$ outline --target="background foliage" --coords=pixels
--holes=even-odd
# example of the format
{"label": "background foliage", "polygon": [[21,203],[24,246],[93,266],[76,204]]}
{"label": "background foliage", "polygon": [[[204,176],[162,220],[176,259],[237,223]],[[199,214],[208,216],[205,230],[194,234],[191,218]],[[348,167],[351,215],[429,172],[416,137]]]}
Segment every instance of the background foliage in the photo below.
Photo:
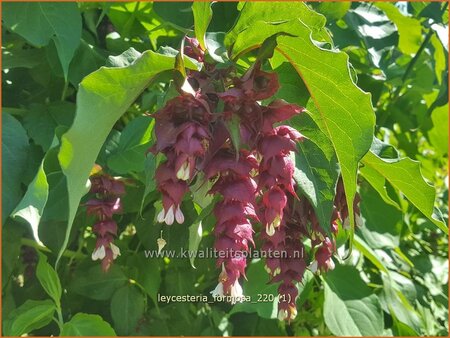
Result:
{"label": "background foliage", "polygon": [[[448,335],[448,238],[446,234],[448,189],[448,17],[447,4],[437,2],[367,3],[213,3],[37,3],[3,3],[2,30],[2,231],[2,270],[3,334],[10,335],[225,335]],[[196,35],[213,60],[224,66],[233,61],[243,70],[253,62],[260,44],[277,33],[277,50],[265,66],[279,73],[281,88],[276,96],[307,107],[310,112],[290,123],[308,137],[299,150],[305,157],[297,157],[297,179],[321,219],[326,222],[337,176],[336,163],[340,167],[349,199],[358,188],[363,225],[355,230],[352,256],[347,260],[338,259],[336,269],[321,277],[306,274],[297,303],[299,314],[290,325],[276,320],[276,301],[231,305],[224,303],[160,303],[156,295],[206,295],[215,287],[217,271],[213,259],[146,259],[144,250],[157,249],[156,240],[163,229],[168,249],[212,247],[214,221],[206,201],[197,190],[183,204],[187,224],[167,226],[154,222],[155,212],[161,208],[153,180],[156,160],[145,152],[153,142],[151,118],[143,114],[157,110],[174,94],[170,82],[178,48],[185,34]],[[123,214],[118,218],[121,234],[117,244],[123,253],[106,275],[90,258],[95,242],[83,204],[87,180],[94,162],[127,182]],[[250,263],[243,291],[248,295],[276,294],[276,286],[268,285],[262,260]],[[345,236],[338,239],[340,257],[345,256]],[[199,65],[187,58],[184,66],[194,69]],[[365,93],[355,89],[352,79]]]}

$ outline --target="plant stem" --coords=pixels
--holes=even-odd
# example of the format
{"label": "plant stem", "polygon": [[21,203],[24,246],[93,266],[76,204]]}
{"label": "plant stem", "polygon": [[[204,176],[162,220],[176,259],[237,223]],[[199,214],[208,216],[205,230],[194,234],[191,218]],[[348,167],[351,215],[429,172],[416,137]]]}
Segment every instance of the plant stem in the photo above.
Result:
{"label": "plant stem", "polygon": [[68,80],[65,80],[65,82],[62,93],[61,97],[61,101],[64,101],[66,97],[69,83]]}
{"label": "plant stem", "polygon": [[[28,238],[22,238],[21,240],[21,244],[27,246],[32,247],[43,252],[49,253],[53,252],[51,250],[46,247],[39,244],[33,240]],[[80,252],[76,252],[69,250],[65,250],[63,254],[64,258],[65,257],[76,259],[82,259],[86,257],[86,255],[85,255]]]}
{"label": "plant stem", "polygon": [[60,331],[60,335],[61,333],[64,322],[62,314],[62,312],[60,304],[56,304],[56,309],[58,317],[58,324]]}
{"label": "plant stem", "polygon": [[[434,33],[433,29],[430,27],[428,32],[424,40],[413,58],[409,63],[407,68],[404,73],[402,77],[402,81],[400,86],[398,86],[393,95],[393,100],[397,99],[399,95],[401,90],[404,86],[406,80],[409,76],[418,60],[420,56],[425,49]],[[445,12],[448,6],[448,3],[445,3],[441,10],[441,14]]]}

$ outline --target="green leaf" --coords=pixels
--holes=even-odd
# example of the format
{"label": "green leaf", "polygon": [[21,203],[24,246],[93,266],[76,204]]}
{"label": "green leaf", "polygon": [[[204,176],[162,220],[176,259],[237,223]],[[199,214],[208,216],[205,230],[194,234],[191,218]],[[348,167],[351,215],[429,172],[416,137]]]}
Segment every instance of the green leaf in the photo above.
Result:
{"label": "green leaf", "polygon": [[194,23],[192,10],[190,2],[154,2],[153,6],[153,10],[164,20],[166,20],[170,23],[180,27],[180,29],[185,28],[190,28]]}
{"label": "green leaf", "polygon": [[28,222],[31,226],[34,238],[38,242],[40,242],[38,229],[49,195],[49,183],[47,179],[47,174],[45,170],[45,163],[49,160],[51,156],[56,156],[56,149],[52,148],[44,157],[37,173],[34,179],[29,185],[26,193],[12,214],[12,218],[20,218]]}
{"label": "green leaf", "polygon": [[433,217],[434,209],[435,189],[424,180],[420,170],[420,165],[418,161],[414,161],[408,158],[398,159],[383,159],[371,151],[363,158],[362,163],[366,166],[370,167],[374,170],[381,176],[388,180],[393,187],[401,191],[410,202],[446,234],[449,230],[443,222]]}
{"label": "green leaf", "polygon": [[108,159],[108,166],[118,174],[125,174],[131,172],[140,172],[144,170],[145,166],[145,154],[148,150],[152,135],[154,120],[147,116],[141,116],[132,120],[121,133],[120,140],[118,146],[113,153],[111,153]]}
{"label": "green leaf", "polygon": [[370,248],[364,241],[356,235],[355,234],[354,243],[354,247],[359,251],[381,271],[385,272],[388,275],[389,271],[375,252],[375,251]]}
{"label": "green leaf", "polygon": [[2,191],[2,224],[8,216],[9,216],[19,202],[22,195],[21,182],[22,178],[27,162],[27,156],[29,144],[27,135],[25,130],[22,126],[19,121],[9,114],[2,113],[2,161],[3,165],[2,170],[2,180],[3,184]]}
{"label": "green leaf", "polygon": [[47,259],[45,255],[38,251],[39,259],[36,270],[36,275],[40,283],[49,296],[53,299],[57,307],[60,307],[60,302],[62,291],[60,280],[58,275],[56,271],[48,264]]}
{"label": "green leaf", "polygon": [[[137,268],[137,274],[135,277],[136,281],[141,285],[147,294],[153,301],[156,307],[160,306],[159,305],[157,296],[160,288],[161,282],[161,274],[157,258],[148,258],[142,253],[138,255],[130,256],[127,261],[128,266],[132,266]],[[142,299],[144,297],[141,295]]]}
{"label": "green leaf", "polygon": [[238,115],[237,114],[233,114],[231,119],[228,121],[226,121],[226,126],[229,132],[232,143],[234,147],[236,153],[236,157],[240,156],[239,155],[239,151],[241,143],[240,136],[240,119]]}
{"label": "green leaf", "polygon": [[95,300],[105,300],[110,299],[113,294],[117,289],[125,284],[128,280],[120,268],[114,265],[105,273],[98,264],[87,269],[80,267],[75,273],[69,287],[73,292]]}
{"label": "green leaf", "polygon": [[[276,284],[269,284],[267,273],[264,268],[265,264],[263,260],[254,260],[248,267],[246,272],[247,278],[243,284],[243,295],[251,297],[251,302],[244,302],[234,305],[229,315],[240,312],[253,313],[257,313],[260,317],[270,319],[277,318],[277,307],[278,299],[277,295],[278,293]],[[260,295],[268,296],[266,300],[261,302]]]}
{"label": "green leaf", "polygon": [[334,270],[329,272],[325,279],[325,291],[324,314],[325,323],[332,333],[337,336],[379,336],[383,335],[384,323],[382,309],[378,298],[361,278],[355,267],[338,265]]}
{"label": "green leaf", "polygon": [[[217,201],[216,197],[211,203],[202,210],[193,224],[189,228],[189,237],[188,250],[192,253],[197,251],[203,235],[203,231],[202,222],[212,211]],[[194,262],[195,262],[196,255],[192,255],[189,257],[192,268],[195,268]]]}
{"label": "green leaf", "polygon": [[448,104],[437,108],[432,111],[431,117],[433,124],[433,128],[429,131],[428,135],[431,143],[440,154],[444,155],[448,154],[449,131],[448,128],[449,123]]}
{"label": "green leaf", "polygon": [[80,42],[81,36],[82,22],[81,17],[76,3],[71,3],[25,2],[21,3],[8,3],[3,6],[2,18],[5,26],[14,32],[22,36],[31,44],[37,47],[47,46],[51,39],[54,41],[66,80],[68,75],[69,65]]}
{"label": "green leaf", "polygon": [[124,336],[132,335],[135,333],[138,322],[144,313],[145,303],[143,294],[133,285],[127,285],[117,290],[114,294],[111,300],[111,315],[114,323],[114,327],[118,334]]}
{"label": "green leaf", "polygon": [[339,168],[335,154],[331,143],[324,133],[322,133],[307,112],[292,120],[292,126],[295,127],[308,138],[298,143],[298,152],[295,157],[296,167],[294,174],[294,178],[301,193],[305,195],[314,208],[320,224],[325,231],[330,231],[330,222],[334,201],[336,184],[339,176]]}
{"label": "green leaf", "polygon": [[55,103],[52,103],[48,105],[32,105],[28,113],[24,117],[24,127],[27,129],[28,133],[35,143],[41,146],[46,152],[51,146],[55,136],[55,129],[59,126],[64,126],[68,127],[72,124],[75,112],[75,106],[73,103],[65,102],[59,102]]}
{"label": "green leaf", "polygon": [[386,2],[378,2],[373,5],[385,12],[387,16],[397,27],[399,35],[399,48],[403,53],[408,54],[415,54],[420,47],[422,40],[422,28],[419,20],[403,15],[400,11],[394,4]]}
{"label": "green leaf", "polygon": [[359,160],[365,155],[371,146],[375,122],[375,117],[371,103],[370,94],[364,92],[356,86],[351,77],[348,62],[348,57],[345,53],[325,50],[316,46],[310,39],[311,31],[304,23],[298,20],[293,20],[288,22],[275,25],[260,21],[255,22],[237,38],[245,36],[245,41],[239,44],[239,50],[234,44],[233,55],[238,55],[245,50],[250,50],[258,47],[268,37],[278,32],[285,32],[298,37],[286,36],[279,36],[278,41],[278,50],[293,66],[307,87],[317,111],[312,117],[322,130],[332,142],[341,169],[349,212],[350,224],[354,228],[353,201],[356,190],[356,177]]}
{"label": "green leaf", "polygon": [[144,166],[145,182],[145,190],[141,201],[140,214],[142,217],[142,212],[144,205],[145,200],[146,198],[149,194],[150,193],[156,189],[156,183],[154,179],[154,177],[156,169],[156,159],[154,155],[150,152],[148,152],[145,158]]}
{"label": "green leaf", "polygon": [[396,318],[396,320],[407,325],[417,333],[419,333],[422,325],[418,314],[413,307],[408,301],[401,290],[391,278],[389,275],[382,274],[383,286],[383,295],[388,308],[390,313]]}
{"label": "green leaf", "polygon": [[62,327],[61,336],[116,336],[116,334],[109,324],[105,321],[98,315],[89,314],[83,313],[77,313],[72,317],[70,321],[66,322]]}
{"label": "green leaf", "polygon": [[362,218],[364,219],[364,226],[358,229],[370,247],[375,249],[382,248],[389,248],[393,249],[399,246],[400,242],[400,235],[403,223],[403,216],[401,211],[397,208],[385,203],[378,193],[373,188],[366,184],[361,185],[360,192],[361,199],[360,206]]}
{"label": "green leaf", "polygon": [[318,12],[324,15],[327,19],[327,21],[335,21],[341,19],[347,12],[350,8],[351,6],[351,2],[349,1],[344,1],[340,2],[319,2],[315,8]]}
{"label": "green leaf", "polygon": [[33,68],[38,65],[41,64],[44,56],[44,51],[40,49],[8,49],[2,52],[2,70],[7,69],[22,68]]}
{"label": "green leaf", "polygon": [[[225,33],[221,32],[207,32],[205,36],[205,40],[206,48],[208,52],[207,56],[211,57],[215,61],[219,63],[216,67],[221,67],[221,66],[225,67],[232,65],[228,57],[227,51],[224,44]],[[220,65],[220,63],[224,64],[225,65]]]}
{"label": "green leaf", "polygon": [[80,201],[85,192],[85,186],[92,168],[102,146],[115,123],[145,88],[149,85],[156,75],[164,71],[173,69],[174,58],[149,51],[142,54],[142,56],[129,66],[118,68],[110,68],[104,67],[84,78],[80,85],[77,97],[77,108],[75,120],[69,131],[63,135],[61,148],[58,157],[63,171],[67,178],[67,184],[69,195],[69,214],[65,240],[58,254],[58,262],[67,245],[73,221]]}
{"label": "green leaf", "polygon": [[6,336],[19,336],[30,333],[34,330],[44,327],[51,322],[55,311],[55,304],[50,300],[28,300],[10,313],[8,315],[4,323],[3,331]]}
{"label": "green leaf", "polygon": [[204,49],[206,48],[205,39],[205,35],[213,14],[211,7],[211,3],[204,1],[200,2],[193,2],[192,7],[193,14],[194,18],[194,25],[195,35],[199,42],[201,47]]}
{"label": "green leaf", "polygon": [[379,174],[376,170],[371,167],[365,166],[360,167],[360,173],[365,180],[377,191],[384,201],[386,203],[390,205],[395,207],[400,210],[400,206],[389,196],[386,185],[387,183],[385,178]]}
{"label": "green leaf", "polygon": [[[245,43],[245,38],[248,34],[241,35],[242,32],[250,28],[253,32],[252,26],[257,22],[264,22],[268,24],[278,24],[293,19],[300,19],[304,24],[308,26],[315,35],[324,35],[323,31],[326,21],[325,17],[309,8],[305,3],[299,2],[280,2],[276,3],[262,2],[246,2],[241,11],[240,15],[233,28],[225,38],[225,45],[229,48],[234,44],[233,50],[242,50],[252,45]],[[270,36],[274,34],[269,34],[260,43]],[[274,33],[283,32],[280,30]]]}

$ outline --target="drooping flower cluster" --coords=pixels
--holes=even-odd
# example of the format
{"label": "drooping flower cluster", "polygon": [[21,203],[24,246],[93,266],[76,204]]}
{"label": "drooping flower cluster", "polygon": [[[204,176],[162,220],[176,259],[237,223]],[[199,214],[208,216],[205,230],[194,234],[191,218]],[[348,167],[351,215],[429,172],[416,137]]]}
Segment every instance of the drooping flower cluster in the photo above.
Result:
{"label": "drooping flower cluster", "polygon": [[217,221],[214,232],[216,237],[215,249],[223,253],[217,260],[217,264],[222,267],[218,285],[212,293],[215,296],[231,295],[233,304],[243,296],[239,280],[240,275],[245,276],[246,260],[246,253],[249,249],[249,244],[254,245],[253,236],[253,231],[250,219],[257,220],[254,204],[255,204],[256,182],[250,177],[250,172],[258,167],[256,159],[245,151],[241,151],[238,162],[234,153],[228,149],[221,149],[214,157],[205,169],[206,178],[219,177],[209,192],[214,194],[218,193],[224,198],[215,205],[214,212]]}
{"label": "drooping flower cluster", "polygon": [[197,164],[204,156],[208,148],[211,136],[209,126],[211,116],[209,104],[201,95],[182,94],[169,101],[164,108],[154,115],[156,123],[155,130],[157,142],[151,150],[155,153],[162,153],[166,155],[167,160],[158,167],[155,177],[158,188],[162,195],[163,209],[158,215],[158,221],[171,225],[175,220],[180,224],[184,222],[184,215],[180,207],[184,195],[188,190],[188,183],[194,176]]}
{"label": "drooping flower cluster", "polygon": [[117,223],[113,220],[113,215],[121,212],[121,202],[120,198],[125,192],[125,188],[124,183],[106,174],[96,174],[90,178],[91,184],[90,192],[95,194],[95,198],[90,199],[86,204],[88,215],[94,215],[97,221],[93,227],[93,232],[97,237],[95,248],[92,254],[92,260],[101,260],[102,270],[107,271],[112,263],[120,254],[119,248],[113,242],[116,235],[117,237]]}
{"label": "drooping flower cluster", "polygon": [[[348,218],[348,210],[342,188],[339,184],[329,232],[322,228],[318,221],[313,208],[306,198],[296,193],[296,183],[293,178],[295,166],[292,156],[303,137],[296,129],[281,123],[300,113],[305,109],[276,98],[267,105],[261,102],[273,98],[280,87],[276,73],[263,71],[259,60],[240,78],[233,68],[216,68],[214,64],[206,63],[205,53],[195,39],[188,38],[184,53],[205,65],[202,71],[188,71],[186,82],[189,86],[189,92],[180,87],[180,95],[169,101],[166,106],[155,114],[157,142],[151,150],[155,153],[164,153],[166,160],[157,168],[156,177],[158,188],[162,195],[163,209],[156,219],[169,225],[175,221],[183,224],[184,216],[180,208],[181,201],[198,172],[204,172],[204,178],[214,183],[209,193],[221,196],[214,209],[216,220],[214,232],[216,250],[222,253],[217,260],[217,265],[221,270],[216,288],[212,292],[213,296],[232,295],[232,303],[244,294],[238,278],[245,276],[246,256],[250,245],[254,246],[255,225],[261,223],[260,238],[262,242],[262,249],[266,254],[266,269],[270,276],[270,283],[279,283],[278,291],[279,295],[278,316],[280,320],[292,320],[296,315],[297,283],[301,282],[307,266],[313,272],[323,272],[334,268],[333,255],[336,249],[334,237],[338,228],[338,221],[345,225]],[[307,239],[311,241],[311,250],[306,253],[303,243]],[[360,212],[355,203],[355,217]]]}

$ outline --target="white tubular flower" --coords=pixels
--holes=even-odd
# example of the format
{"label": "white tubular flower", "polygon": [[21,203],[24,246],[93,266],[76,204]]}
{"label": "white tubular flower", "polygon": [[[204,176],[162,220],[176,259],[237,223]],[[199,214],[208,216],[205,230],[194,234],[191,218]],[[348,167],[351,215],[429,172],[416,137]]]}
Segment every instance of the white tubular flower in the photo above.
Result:
{"label": "white tubular flower", "polygon": [[114,260],[119,256],[121,255],[119,247],[118,248],[115,244],[111,243],[110,242],[110,247],[113,254],[113,258]]}
{"label": "white tubular flower", "polygon": [[231,304],[235,304],[237,301],[242,302],[243,294],[243,290],[241,286],[238,281],[237,279],[234,284],[231,286],[230,295],[232,299],[231,302]]}
{"label": "white tubular flower", "polygon": [[181,180],[185,181],[189,180],[190,176],[190,165],[188,161],[184,162],[177,172],[176,177]]}
{"label": "white tubular flower", "polygon": [[266,232],[268,236],[273,236],[275,233],[275,228],[273,227],[273,223],[269,225],[268,223],[266,226]]}
{"label": "white tubular flower", "polygon": [[280,321],[284,321],[288,316],[287,310],[281,309],[278,312],[278,318]]}
{"label": "white tubular flower", "polygon": [[166,214],[165,213],[165,218],[164,220],[167,225],[172,225],[174,221],[174,206],[172,205],[168,210]]}
{"label": "white tubular flower", "polygon": [[175,218],[177,222],[177,223],[181,224],[184,223],[184,219],[185,220],[183,212],[181,210],[179,205],[178,204],[175,214]]}
{"label": "white tubular flower", "polygon": [[165,218],[165,212],[164,208],[158,213],[157,217],[157,221],[160,223],[164,222]]}
{"label": "white tubular flower", "polygon": [[214,297],[224,296],[223,284],[219,282],[215,289],[214,290],[210,292],[212,296],[212,297],[216,298]]}
{"label": "white tubular flower", "polygon": [[314,260],[309,267],[309,270],[314,273],[316,273],[318,269],[318,262],[315,260]]}
{"label": "white tubular flower", "polygon": [[93,261],[98,260],[102,260],[106,255],[105,247],[102,244],[101,246],[96,248],[93,252],[91,257]]}

